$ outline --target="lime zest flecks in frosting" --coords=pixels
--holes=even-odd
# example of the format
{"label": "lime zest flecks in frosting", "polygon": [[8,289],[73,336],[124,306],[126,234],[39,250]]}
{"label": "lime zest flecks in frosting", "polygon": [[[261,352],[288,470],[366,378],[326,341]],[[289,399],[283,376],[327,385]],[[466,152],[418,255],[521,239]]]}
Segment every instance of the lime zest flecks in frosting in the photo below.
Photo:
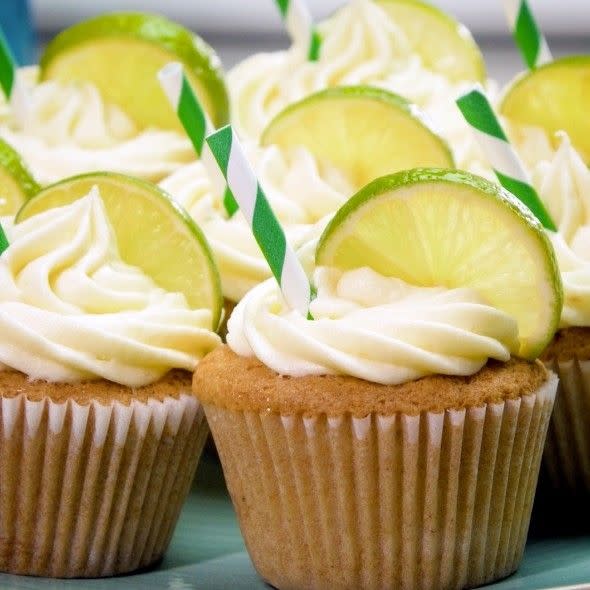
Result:
{"label": "lime zest flecks in frosting", "polygon": [[[532,168],[533,181],[557,225],[558,231],[550,234],[562,276],[564,289],[564,305],[561,321],[562,327],[579,326],[590,327],[590,172],[579,153],[574,149],[566,133],[558,133],[560,144],[556,152],[537,162]],[[532,128],[531,132],[533,137],[543,136]],[[548,152],[548,141],[544,146]]]}
{"label": "lime zest flecks in frosting", "polygon": [[105,102],[96,88],[90,84],[65,84],[55,81],[47,81],[34,86],[29,80],[30,91],[29,110],[26,120],[20,124],[10,112],[4,113],[0,122],[0,135],[20,153],[30,167],[35,177],[43,184],[53,182],[65,177],[99,169],[115,171],[157,181],[194,159],[190,143],[187,138],[176,132],[156,129],[138,130],[132,120],[118,107]]}
{"label": "lime zest flecks in frosting", "polygon": [[[331,214],[340,207],[354,191],[345,177],[336,169],[325,166],[320,167],[313,155],[300,147],[286,153],[273,146],[261,148],[247,143],[246,150],[275,213],[285,229],[289,243],[297,248],[314,236],[319,235]],[[254,286],[271,276],[270,270],[243,216],[239,212],[229,220],[222,205],[222,195],[216,193],[201,162],[196,162],[181,169],[160,183],[161,187],[172,195],[201,226],[212,248],[221,274],[224,296],[233,301],[238,301]]]}
{"label": "lime zest flecks in frosting", "polygon": [[32,379],[65,382],[102,378],[135,388],[156,381],[173,368],[193,370],[199,359],[220,343],[219,337],[209,329],[212,321],[210,310],[190,310],[183,294],[167,292],[159,287],[138,268],[123,263],[118,255],[115,238],[97,189],[93,189],[89,195],[67,206],[49,210],[14,226],[9,232],[10,246],[0,258],[0,281],[3,287],[0,297],[0,365],[26,373]]}
{"label": "lime zest flecks in frosting", "polygon": [[280,374],[299,377],[307,375],[344,374],[383,384],[397,384],[432,374],[469,375],[476,373],[491,358],[506,362],[518,349],[518,328],[515,320],[508,315],[482,302],[474,291],[467,289],[424,288],[412,286],[398,279],[382,276],[367,267],[345,272],[320,266],[315,272],[314,283],[317,288],[317,296],[310,306],[314,321],[310,322],[285,308],[275,285],[270,280],[255,288],[240,302],[229,321],[228,345],[240,356],[256,356],[263,364]]}

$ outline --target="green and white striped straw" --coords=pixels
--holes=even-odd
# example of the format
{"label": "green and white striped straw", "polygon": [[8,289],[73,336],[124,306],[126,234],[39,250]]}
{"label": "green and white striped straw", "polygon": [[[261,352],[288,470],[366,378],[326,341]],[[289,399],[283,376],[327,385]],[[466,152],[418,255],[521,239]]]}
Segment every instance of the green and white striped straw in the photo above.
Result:
{"label": "green and white striped straw", "polygon": [[321,47],[321,37],[313,22],[311,14],[307,6],[303,0],[275,0],[280,12],[286,28],[293,42],[307,44],[307,59],[310,61],[318,61]]}
{"label": "green and white striped straw", "polygon": [[309,307],[312,296],[312,288],[305,272],[298,258],[286,239],[285,234],[270,205],[251,167],[235,132],[231,126],[227,126],[205,138],[230,188],[238,201],[241,211],[251,228],[255,238],[273,273],[282,291],[288,305],[309,318]]}
{"label": "green and white striped straw", "polygon": [[231,191],[224,182],[220,181],[219,168],[205,141],[206,136],[214,131],[214,127],[195,94],[185,74],[181,62],[170,62],[158,72],[158,79],[165,93],[176,113],[194,147],[195,151],[205,166],[211,180],[218,186],[224,195],[223,204],[228,216],[232,217],[238,209],[238,205]]}
{"label": "green and white striped straw", "polygon": [[546,40],[534,17],[527,0],[504,0],[504,5],[508,23],[511,29],[515,41],[528,68],[533,69],[541,65],[552,61],[553,59]]}
{"label": "green and white striped straw", "polygon": [[2,29],[0,27],[0,85],[7,99],[11,105],[16,119],[21,123],[25,120],[28,108],[28,95],[17,75],[18,66],[14,58]]}
{"label": "green and white striped straw", "polygon": [[476,87],[457,99],[457,104],[467,122],[473,130],[477,140],[487,157],[501,185],[515,196],[529,208],[545,228],[556,231],[556,227],[544,205],[533,186],[531,185],[523,165],[513,147],[510,143],[484,92],[481,88]]}
{"label": "green and white striped straw", "polygon": [[0,255],[8,248],[9,244],[7,237],[5,233],[4,229],[0,223]]}

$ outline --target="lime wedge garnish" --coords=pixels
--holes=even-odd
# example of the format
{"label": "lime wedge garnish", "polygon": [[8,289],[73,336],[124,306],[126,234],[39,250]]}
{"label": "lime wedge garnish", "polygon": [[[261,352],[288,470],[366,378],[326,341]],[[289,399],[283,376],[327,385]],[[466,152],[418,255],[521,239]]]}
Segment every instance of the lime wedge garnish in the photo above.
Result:
{"label": "lime wedge garnish", "polygon": [[554,61],[524,74],[516,79],[508,89],[501,104],[500,110],[513,126],[534,126],[544,128],[557,149],[556,132],[562,130],[567,132],[575,148],[580,152],[586,163],[590,164],[590,119],[587,110],[590,99],[590,56],[573,56]]}
{"label": "lime wedge garnish", "polygon": [[217,328],[220,318],[222,303],[220,280],[210,249],[201,231],[192,219],[163,191],[153,184],[120,174],[99,172],[69,178],[45,188],[22,207],[16,218],[17,223],[51,208],[67,205],[88,194],[94,185],[98,187],[117,240],[119,252],[123,261],[141,269],[161,287],[170,292],[179,292],[184,294],[189,305],[196,309],[211,309],[213,314],[213,328]]}
{"label": "lime wedge garnish", "polygon": [[16,214],[24,202],[40,190],[39,186],[34,179],[24,163],[20,155],[7,143],[0,139],[0,216],[11,215]]}
{"label": "lime wedge garnish", "polygon": [[331,88],[312,95],[288,107],[274,118],[262,134],[261,141],[263,145],[275,144],[284,149],[302,146],[309,150],[321,163],[333,165],[344,173],[352,185],[357,189],[380,176],[401,170],[422,166],[453,167],[454,163],[449,147],[443,139],[430,129],[417,107],[391,92],[367,86],[351,86]]}
{"label": "lime wedge garnish", "polygon": [[90,82],[96,86],[106,100],[121,107],[141,127],[157,127],[163,129],[182,129],[157,80],[156,73],[169,61],[181,61],[191,83],[215,125],[220,126],[229,121],[229,103],[220,62],[216,54],[206,43],[183,27],[160,16],[142,13],[113,13],[96,17],[72,26],[61,33],[48,45],[40,60],[41,79],[55,79],[67,82]]}
{"label": "lime wedge garnish", "polygon": [[559,323],[563,297],[560,275],[550,241],[539,223],[519,201],[498,186],[479,177],[460,171],[425,169],[415,169],[377,179],[354,196],[339,210],[322,235],[316,255],[317,265],[333,266],[346,270],[367,266],[384,275],[396,277],[414,285],[427,287],[472,288],[488,303],[514,317],[519,325],[520,355],[526,358],[536,358],[550,341]]}
{"label": "lime wedge garnish", "polygon": [[452,81],[484,81],[486,77],[486,67],[481,51],[467,28],[449,15],[428,2],[420,0],[376,0],[379,5],[390,15],[392,19],[405,33],[414,50],[421,56],[424,65],[429,69],[442,74]]}

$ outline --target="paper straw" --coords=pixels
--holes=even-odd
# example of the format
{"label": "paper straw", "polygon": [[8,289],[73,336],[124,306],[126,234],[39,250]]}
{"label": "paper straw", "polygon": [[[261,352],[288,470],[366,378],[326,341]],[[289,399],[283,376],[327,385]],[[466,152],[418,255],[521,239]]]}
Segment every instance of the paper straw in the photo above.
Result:
{"label": "paper straw", "polygon": [[0,255],[8,248],[9,244],[7,237],[3,228],[1,224],[0,225]]}
{"label": "paper straw", "polygon": [[553,59],[546,40],[541,31],[534,17],[527,0],[504,0],[504,5],[508,23],[510,27],[516,44],[519,49],[528,68],[533,69],[541,65],[552,61]]}
{"label": "paper straw", "polygon": [[170,62],[158,72],[158,79],[165,93],[176,113],[193,145],[196,152],[206,168],[210,178],[217,187],[224,195],[223,204],[228,216],[232,217],[238,209],[238,205],[231,191],[220,178],[218,166],[205,140],[206,136],[214,131],[214,127],[195,94],[184,72],[182,65],[178,62]]}
{"label": "paper straw", "polygon": [[308,317],[312,291],[310,283],[297,256],[287,241],[285,234],[270,205],[251,167],[235,132],[229,125],[205,138],[231,190],[239,203],[240,209],[250,226],[256,240],[272,271],[282,291],[287,304]]}
{"label": "paper straw", "polygon": [[17,75],[17,65],[2,29],[0,28],[0,85],[7,99],[10,103],[17,121],[21,124],[25,121],[28,109],[28,95],[22,83]]}
{"label": "paper straw", "polygon": [[514,149],[510,143],[483,90],[476,87],[457,99],[457,104],[467,122],[473,130],[477,140],[487,157],[501,185],[515,196],[529,208],[545,228],[556,231],[556,226],[534,188],[530,183],[523,165]]}
{"label": "paper straw", "polygon": [[275,0],[281,14],[285,26],[293,42],[307,44],[307,59],[310,61],[318,61],[321,45],[321,38],[317,29],[314,25],[311,14],[307,6],[303,0]]}

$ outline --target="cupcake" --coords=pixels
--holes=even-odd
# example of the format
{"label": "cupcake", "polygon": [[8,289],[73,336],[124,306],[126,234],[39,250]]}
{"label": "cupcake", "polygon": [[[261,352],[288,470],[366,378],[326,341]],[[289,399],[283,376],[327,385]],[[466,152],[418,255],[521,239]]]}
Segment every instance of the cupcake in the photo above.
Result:
{"label": "cupcake", "polygon": [[[560,376],[559,392],[549,432],[545,458],[545,464],[552,488],[586,498],[590,490],[590,172],[578,151],[572,145],[566,133],[558,133],[559,147],[555,152],[547,141],[535,141],[535,150],[523,150],[532,168],[533,181],[559,230],[551,236],[562,276],[564,291],[564,304],[559,330],[542,357],[547,366]],[[531,129],[531,136],[544,139],[541,130]]]}
{"label": "cupcake", "polygon": [[[191,390],[191,374],[201,357],[221,343],[213,328],[213,309],[190,307],[185,294],[164,289],[142,269],[123,260],[116,232],[96,187],[87,195],[64,206],[47,209],[20,221],[8,230],[9,245],[0,258],[0,324],[3,336],[0,345],[0,464],[3,472],[0,488],[0,572],[55,577],[95,577],[116,575],[148,566],[161,559],[168,545],[208,433],[203,411]],[[168,238],[153,233],[142,239],[163,252]],[[137,193],[130,190],[125,195],[138,211]],[[42,194],[28,202],[43,209]],[[165,224],[167,215],[160,205],[160,220]],[[183,248],[183,238],[175,240],[176,248]],[[133,232],[131,223],[122,232]]]}
{"label": "cupcake", "polygon": [[[483,57],[467,29],[427,2],[352,0],[317,27],[322,40],[318,62],[307,61],[307,47],[295,42],[289,50],[252,55],[228,72],[228,85],[232,107],[232,123],[243,138],[257,139],[271,120],[288,105],[327,87],[365,84],[385,88],[410,100],[426,112],[453,149],[457,166],[475,173],[494,177],[477,145],[466,131],[454,101],[475,81],[485,83],[491,93],[494,85],[487,82]],[[430,37],[440,39],[435,49],[424,41],[425,30]]]}
{"label": "cupcake", "polygon": [[555,331],[561,308],[561,286],[552,249],[539,224],[515,199],[492,184],[463,172],[421,169],[381,178],[358,193],[336,215],[319,239],[313,281],[317,294],[308,319],[287,308],[277,286],[270,280],[251,290],[237,306],[229,322],[228,344],[207,355],[196,369],[193,384],[209,422],[248,551],[261,578],[278,589],[387,588],[462,589],[490,582],[514,573],[523,554],[542,453],[558,380],[535,358]]}
{"label": "cupcake", "polygon": [[155,80],[158,69],[169,61],[181,61],[213,120],[218,124],[227,123],[227,96],[217,55],[200,39],[179,25],[159,16],[139,13],[112,13],[84,21],[64,31],[49,43],[41,58],[39,68],[30,68],[20,72],[29,88],[29,98],[25,116],[20,118],[5,107],[0,118],[0,135],[22,155],[39,183],[48,184],[72,175],[101,170],[120,172],[156,182],[194,160],[194,151]]}

